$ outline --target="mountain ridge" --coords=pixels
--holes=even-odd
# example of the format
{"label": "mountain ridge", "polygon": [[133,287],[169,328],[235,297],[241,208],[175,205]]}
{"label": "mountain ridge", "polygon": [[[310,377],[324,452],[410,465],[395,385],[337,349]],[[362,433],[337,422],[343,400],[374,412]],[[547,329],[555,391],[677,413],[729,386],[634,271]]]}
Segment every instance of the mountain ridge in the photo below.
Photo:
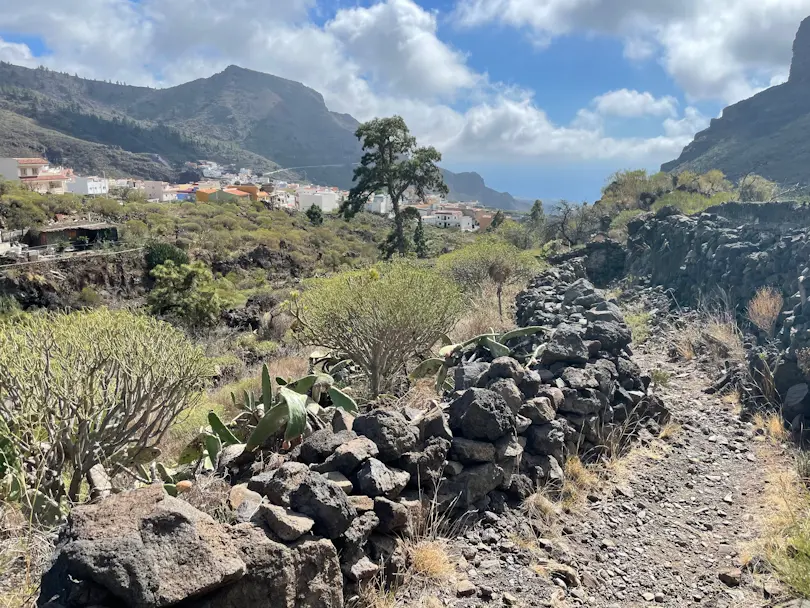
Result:
{"label": "mountain ridge", "polygon": [[802,22],[795,38],[789,79],[785,83],[768,88],[753,96],[725,108],[720,118],[712,119],[708,128],[696,134],[692,142],[687,145],[677,159],[663,164],[660,170],[670,172],[690,170],[702,173],[712,169],[719,169],[732,179],[739,179],[750,173],[755,173],[781,184],[810,186],[810,176],[806,168],[810,162],[810,17]]}
{"label": "mountain ridge", "polygon": [[[32,69],[0,61],[0,155],[41,154],[54,163],[64,163],[81,172],[136,176],[151,179],[170,179],[165,165],[149,155],[165,158],[180,171],[184,162],[205,159],[253,168],[258,171],[275,171],[282,167],[315,167],[288,174],[292,177],[350,189],[352,182],[352,166],[361,157],[361,147],[354,134],[359,122],[350,115],[329,110],[321,93],[295,81],[233,65],[211,76],[163,89],[90,80],[42,68]],[[457,174],[443,169],[453,200],[478,200],[484,205],[511,210],[521,208],[512,196],[488,188],[479,174],[471,172]]]}

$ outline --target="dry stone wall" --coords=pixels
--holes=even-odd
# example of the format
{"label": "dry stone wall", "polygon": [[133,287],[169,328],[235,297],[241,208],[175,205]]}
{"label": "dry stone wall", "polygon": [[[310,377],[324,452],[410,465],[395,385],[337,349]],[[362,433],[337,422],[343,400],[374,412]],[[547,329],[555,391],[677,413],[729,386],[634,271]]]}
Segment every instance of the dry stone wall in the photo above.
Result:
{"label": "dry stone wall", "polygon": [[[627,273],[669,289],[681,305],[692,306],[717,296],[739,314],[748,332],[748,363],[754,378],[763,377],[765,364],[773,372],[777,391],[784,401],[784,412],[788,420],[810,415],[810,396],[804,375],[797,363],[798,352],[810,346],[810,303],[808,291],[810,278],[810,208],[792,203],[756,204],[728,203],[695,217],[684,216],[671,208],[631,221],[629,227]],[[744,320],[746,305],[761,287],[773,287],[781,292],[785,302],[783,311],[778,320],[776,340],[772,341]]]}
{"label": "dry stone wall", "polygon": [[631,360],[631,334],[618,308],[584,277],[584,266],[568,262],[537,277],[518,298],[517,314],[521,326],[543,325],[544,332],[508,341],[510,356],[494,356],[487,347],[471,344],[453,360],[454,389],[427,409],[372,409],[356,417],[336,415],[331,425],[313,433],[288,454],[254,457],[236,450],[220,459],[219,469],[233,485],[230,491],[231,523],[219,523],[179,499],[165,496],[162,487],[144,488],[74,509],[62,533],[53,565],[45,576],[39,605],[54,608],[109,607],[158,608],[175,604],[196,608],[263,605],[296,608],[337,608],[357,583],[381,574],[395,578],[407,564],[396,538],[416,533],[429,502],[452,515],[486,511],[502,513],[542,486],[560,491],[567,457],[596,458],[635,435],[655,434],[670,416],[660,399],[646,391],[649,381]]}

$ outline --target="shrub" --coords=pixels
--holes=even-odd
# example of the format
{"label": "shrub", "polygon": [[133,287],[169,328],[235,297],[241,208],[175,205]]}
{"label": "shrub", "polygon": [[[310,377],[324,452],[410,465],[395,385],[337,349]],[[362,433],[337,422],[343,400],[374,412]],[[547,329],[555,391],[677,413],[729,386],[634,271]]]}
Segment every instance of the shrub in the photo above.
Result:
{"label": "shrub", "polygon": [[313,205],[305,212],[306,217],[309,219],[310,223],[316,226],[322,225],[324,220],[322,211],[319,206]]}
{"label": "shrub", "polygon": [[437,269],[452,279],[465,291],[474,291],[479,296],[488,282],[495,286],[498,299],[499,315],[503,317],[502,296],[504,285],[526,281],[541,268],[540,264],[536,258],[511,244],[496,238],[484,238],[459,250],[443,256],[437,261]]}
{"label": "shrub", "polygon": [[84,286],[76,297],[76,304],[80,307],[86,307],[91,308],[99,306],[102,302],[101,296],[90,286]]}
{"label": "shrub", "polygon": [[166,315],[189,327],[204,327],[216,324],[221,314],[222,302],[216,291],[216,284],[210,269],[201,262],[179,265],[168,259],[165,263],[154,268],[150,274],[155,278],[155,284],[148,296],[148,301],[154,314]]}
{"label": "shrub", "polygon": [[190,344],[183,334],[166,324],[146,316],[101,308],[90,312],[28,314],[15,321],[0,322],[0,417],[17,451],[17,467],[25,466],[26,482],[57,502],[64,496],[74,502],[78,499],[82,481],[94,465],[101,463],[106,467],[128,466],[153,450],[178,415],[198,401],[211,373],[210,365],[201,350]]}
{"label": "shrub", "polygon": [[152,270],[156,267],[170,260],[179,266],[189,263],[189,258],[186,252],[169,243],[157,242],[151,242],[146,246],[145,253],[145,259],[148,270]]}
{"label": "shrub", "polygon": [[771,287],[761,287],[748,304],[747,310],[749,318],[754,325],[766,333],[769,338],[773,337],[777,321],[782,309],[784,301],[782,295],[775,289]]}
{"label": "shrub", "polygon": [[453,327],[463,309],[457,288],[438,273],[401,261],[381,265],[371,270],[344,273],[331,278],[312,281],[300,297],[295,293],[290,305],[299,326],[301,339],[306,343],[342,352],[368,374],[371,393],[375,396],[401,372],[409,358],[428,349]]}

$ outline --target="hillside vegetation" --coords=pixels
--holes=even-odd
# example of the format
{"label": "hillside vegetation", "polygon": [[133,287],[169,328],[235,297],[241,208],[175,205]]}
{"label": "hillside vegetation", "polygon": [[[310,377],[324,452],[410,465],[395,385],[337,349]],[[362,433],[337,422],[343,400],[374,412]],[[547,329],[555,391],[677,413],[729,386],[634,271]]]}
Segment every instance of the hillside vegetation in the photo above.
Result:
{"label": "hillside vegetation", "polygon": [[[350,189],[353,167],[362,154],[354,132],[361,124],[351,116],[329,111],[321,94],[295,81],[232,66],[215,75],[161,90],[86,79],[41,68],[35,70],[0,62],[0,156],[23,156],[42,155],[55,164],[64,164],[79,172],[170,180],[183,170],[183,163],[205,159],[262,173],[284,167],[304,167],[278,176]],[[496,208],[515,209],[520,206],[511,195],[494,191],[476,174],[442,171],[454,200],[477,200]]]}

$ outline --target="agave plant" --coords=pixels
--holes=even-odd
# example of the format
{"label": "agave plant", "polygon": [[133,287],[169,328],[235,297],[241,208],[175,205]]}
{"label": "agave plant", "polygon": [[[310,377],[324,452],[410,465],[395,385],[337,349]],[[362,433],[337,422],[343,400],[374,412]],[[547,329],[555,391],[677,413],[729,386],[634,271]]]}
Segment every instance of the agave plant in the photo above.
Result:
{"label": "agave plant", "polygon": [[409,376],[412,382],[423,378],[436,377],[435,388],[438,393],[453,389],[453,385],[447,377],[449,369],[459,364],[463,353],[467,347],[474,345],[486,348],[494,358],[513,355],[513,350],[506,344],[512,340],[537,334],[543,331],[549,331],[547,327],[539,326],[520,328],[501,334],[494,333],[483,334],[461,343],[455,344],[449,342],[439,350],[439,357],[427,359],[418,365]]}

